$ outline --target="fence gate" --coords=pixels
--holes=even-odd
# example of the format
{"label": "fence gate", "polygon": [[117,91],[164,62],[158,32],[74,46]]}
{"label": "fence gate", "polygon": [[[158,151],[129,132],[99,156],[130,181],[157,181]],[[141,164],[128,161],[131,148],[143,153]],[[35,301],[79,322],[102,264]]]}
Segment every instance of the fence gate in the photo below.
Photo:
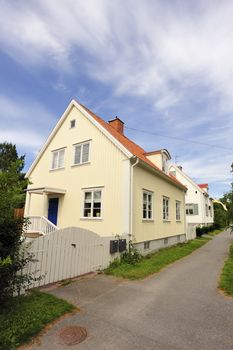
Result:
{"label": "fence gate", "polygon": [[110,261],[117,257],[118,253],[112,254],[110,256],[109,249],[110,241],[115,237],[101,237],[95,233],[85,229],[74,227],[70,227],[52,232],[44,236],[39,237],[30,241],[29,251],[35,254],[36,262],[31,262],[27,268],[27,271],[35,274],[35,277],[44,276],[41,280],[34,283],[32,287],[42,286],[50,283],[78,276],[90,272],[99,270],[107,267]]}

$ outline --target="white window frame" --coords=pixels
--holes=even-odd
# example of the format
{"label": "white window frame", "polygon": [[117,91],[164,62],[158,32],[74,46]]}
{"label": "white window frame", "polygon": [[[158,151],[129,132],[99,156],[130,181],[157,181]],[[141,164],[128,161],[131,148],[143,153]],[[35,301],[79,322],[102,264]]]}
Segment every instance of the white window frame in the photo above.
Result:
{"label": "white window frame", "polygon": [[213,213],[212,206],[210,204],[209,207],[210,217],[213,217]]}
{"label": "white window frame", "polygon": [[76,127],[76,119],[72,119],[71,121],[70,119],[70,129],[72,129]]}
{"label": "white window frame", "polygon": [[209,208],[208,204],[205,204],[206,217],[210,216],[209,215]]}
{"label": "white window frame", "polygon": [[[90,151],[91,143],[90,141],[86,141],[84,142],[78,143],[73,145],[74,147],[74,157],[73,166],[77,166],[79,165],[86,164],[90,163]],[[87,145],[89,145],[88,154],[88,159],[87,161],[83,161],[83,150],[85,145],[89,144]],[[75,163],[76,153],[76,148],[77,148],[80,147],[80,162]]]}
{"label": "white window frame", "polygon": [[176,200],[175,203],[176,220],[177,221],[181,221],[181,201]]}
{"label": "white window frame", "polygon": [[[142,220],[150,221],[154,219],[153,210],[153,191],[143,190],[142,201]],[[144,195],[146,196],[146,200],[144,202]],[[146,213],[146,217],[144,217],[144,210]],[[144,205],[146,205],[146,209],[144,209]],[[149,198],[151,198],[151,200],[149,203]],[[151,209],[149,209],[149,207],[151,204]],[[148,216],[150,216],[149,213],[151,213],[151,217]]]}
{"label": "white window frame", "polygon": [[[98,188],[87,188],[83,189],[83,197],[82,210],[82,214],[81,218],[83,219],[98,220],[102,220],[103,218],[102,214],[103,212],[103,190],[102,186],[101,188],[96,187]],[[99,192],[101,193],[100,198],[100,216],[96,216],[92,215],[94,214],[94,196],[95,192]],[[91,199],[90,216],[85,216],[85,210],[89,209],[87,208],[85,208],[85,203],[88,203],[85,200],[86,193],[91,193]]]}
{"label": "white window frame", "polygon": [[186,203],[185,208],[186,215],[191,216],[199,215],[199,211],[198,204],[196,203]]}
{"label": "white window frame", "polygon": [[56,170],[64,168],[65,156],[65,147],[52,151],[52,162],[50,171],[51,170]]}
{"label": "white window frame", "polygon": [[165,196],[163,196],[163,221],[169,221],[170,216],[170,212],[169,208],[170,204],[170,198]]}

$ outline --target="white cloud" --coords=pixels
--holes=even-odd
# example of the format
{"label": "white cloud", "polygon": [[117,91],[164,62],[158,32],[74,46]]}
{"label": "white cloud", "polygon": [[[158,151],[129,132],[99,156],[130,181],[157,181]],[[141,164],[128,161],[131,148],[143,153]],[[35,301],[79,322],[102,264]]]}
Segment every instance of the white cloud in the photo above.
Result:
{"label": "white cloud", "polygon": [[[191,6],[181,6],[179,2],[170,3],[155,1],[123,1],[111,2],[104,0],[73,1],[69,0],[53,2],[42,0],[35,3],[22,2],[14,3],[3,1],[1,5],[0,41],[2,49],[14,59],[24,64],[50,65],[54,68],[75,71],[78,63],[85,64],[91,76],[112,85],[117,94],[128,94],[142,96],[154,99],[156,108],[165,109],[187,97],[187,91],[196,85],[200,85],[208,87],[206,94],[213,94],[219,97],[219,105],[223,110],[228,109],[233,110],[233,66],[232,62],[233,50],[232,40],[233,28],[232,14],[233,10],[233,3],[229,1],[215,2],[197,2],[194,10]],[[86,62],[82,62],[81,48],[89,55],[85,58]]]}
{"label": "white cloud", "polygon": [[[142,121],[143,108],[131,121],[143,129],[159,131],[161,133],[232,148],[233,110],[233,47],[232,43],[233,31],[233,1],[198,1],[194,2],[170,1],[129,0],[125,1],[93,0],[59,0],[55,2],[44,0],[33,2],[13,2],[1,1],[0,49],[19,63],[29,68],[33,66],[51,68],[64,75],[68,74],[75,80],[79,71],[112,88],[116,99],[124,95],[147,100],[154,109],[147,118],[146,126]],[[145,145],[162,144],[175,150],[175,154],[184,159],[184,165],[198,178],[203,178],[203,173],[214,182],[226,178],[227,169],[233,158],[224,155],[224,151],[215,152],[211,147],[205,149],[194,145],[157,137],[138,137]],[[17,114],[11,101],[0,101],[17,126]],[[52,86],[58,90],[69,91],[69,87],[61,79]],[[21,115],[30,115],[30,109],[25,111],[24,103],[20,103]],[[41,110],[40,114],[44,115],[48,112]],[[210,163],[210,159],[215,159],[215,164]],[[30,126],[27,131],[35,129]],[[206,106],[202,110],[201,103]]]}

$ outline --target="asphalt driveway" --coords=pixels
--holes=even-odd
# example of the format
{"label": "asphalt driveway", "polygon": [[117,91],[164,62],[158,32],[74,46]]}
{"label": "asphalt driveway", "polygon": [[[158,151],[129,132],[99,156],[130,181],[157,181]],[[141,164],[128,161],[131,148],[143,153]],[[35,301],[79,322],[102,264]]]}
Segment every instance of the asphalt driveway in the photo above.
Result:
{"label": "asphalt driveway", "polygon": [[[233,298],[226,297],[217,291],[217,285],[220,271],[232,240],[230,234],[226,232],[217,236],[211,241],[195,252],[170,266],[159,273],[140,281],[125,281],[102,275],[84,279],[66,286],[51,290],[50,293],[63,298],[80,307],[80,312],[59,322],[42,337],[40,346],[32,345],[28,349],[38,350],[51,349],[62,350],[71,348],[80,350],[117,349],[123,350],[127,349],[142,350],[148,349],[161,350],[233,350]],[[87,329],[87,339],[79,344],[71,347],[61,344],[58,335],[59,330],[68,325],[80,325]]]}

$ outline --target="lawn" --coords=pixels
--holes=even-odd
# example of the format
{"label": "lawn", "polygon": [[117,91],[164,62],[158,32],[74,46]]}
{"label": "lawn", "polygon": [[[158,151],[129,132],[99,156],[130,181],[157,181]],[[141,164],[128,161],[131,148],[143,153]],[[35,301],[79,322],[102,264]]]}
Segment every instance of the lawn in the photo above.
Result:
{"label": "lawn", "polygon": [[191,253],[195,250],[199,248],[210,240],[212,239],[207,237],[202,237],[194,240],[171,247],[162,249],[148,256],[142,258],[140,262],[139,262],[134,265],[125,263],[126,262],[115,261],[112,263],[110,265],[105,271],[106,274],[113,275],[117,277],[121,277],[134,280],[143,278],[159,271],[166,266],[187,255]]}
{"label": "lawn", "polygon": [[211,236],[214,236],[224,231],[224,229],[216,229],[216,230],[206,233]]}
{"label": "lawn", "polygon": [[233,295],[233,243],[230,247],[228,259],[226,261],[221,274],[220,279],[219,286],[225,293],[229,295]]}
{"label": "lawn", "polygon": [[16,297],[3,307],[1,305],[0,314],[0,349],[9,350],[17,349],[16,347],[30,340],[30,338],[38,334],[43,329],[45,325],[53,321],[65,313],[73,311],[75,308],[74,306],[61,299],[59,299],[51,295],[36,291],[32,291],[30,295],[24,296]]}

